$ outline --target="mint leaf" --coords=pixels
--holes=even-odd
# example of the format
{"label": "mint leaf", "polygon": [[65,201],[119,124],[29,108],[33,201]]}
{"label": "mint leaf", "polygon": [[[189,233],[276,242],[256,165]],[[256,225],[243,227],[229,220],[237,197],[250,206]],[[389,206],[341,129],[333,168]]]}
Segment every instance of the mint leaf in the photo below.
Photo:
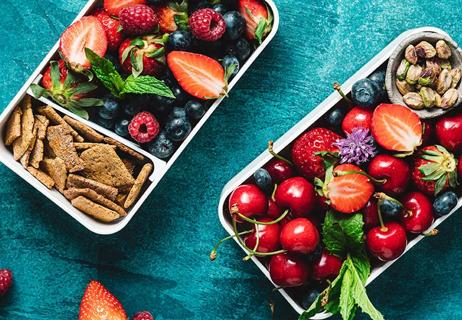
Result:
{"label": "mint leaf", "polygon": [[70,105],[69,109],[71,112],[87,120],[89,119],[89,115],[87,111],[83,109],[77,107],[71,106]]}
{"label": "mint leaf", "polygon": [[360,251],[364,243],[363,220],[362,214],[358,213],[351,215],[341,215],[341,216],[333,211],[329,211],[326,215],[322,229],[323,241],[327,250],[334,254],[344,256],[350,252],[354,253]]}
{"label": "mint leaf", "polygon": [[364,249],[363,252],[358,254],[357,256],[351,256],[349,257],[359,276],[361,278],[362,284],[365,284],[370,274],[371,270],[371,266],[366,253]]}
{"label": "mint leaf", "polygon": [[154,77],[150,76],[139,76],[135,78],[132,74],[125,80],[125,84],[121,92],[123,94],[127,93],[142,94],[152,94],[166,97],[175,99],[175,97],[170,89],[163,81],[159,80]]}
{"label": "mint leaf", "polygon": [[124,81],[121,76],[117,71],[115,67],[112,62],[107,59],[103,58],[99,56],[94,52],[91,49],[85,48],[86,57],[90,62],[92,66],[91,69],[104,86],[115,96],[119,98],[121,97],[121,93],[124,87]]}

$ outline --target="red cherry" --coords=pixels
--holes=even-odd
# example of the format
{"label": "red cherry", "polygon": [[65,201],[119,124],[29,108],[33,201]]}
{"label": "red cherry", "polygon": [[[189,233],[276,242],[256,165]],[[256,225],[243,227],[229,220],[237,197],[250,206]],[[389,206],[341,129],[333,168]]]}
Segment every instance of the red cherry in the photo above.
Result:
{"label": "red cherry", "polygon": [[436,136],[439,143],[441,145],[447,149],[452,152],[458,152],[462,151],[462,114],[458,114],[451,117],[443,117],[439,119],[436,123],[435,132],[436,130]]}
{"label": "red cherry", "polygon": [[229,209],[232,213],[232,208],[235,204],[239,212],[243,215],[247,217],[262,216],[267,212],[267,208],[268,202],[266,195],[255,185],[249,184],[245,184],[236,188],[231,195],[229,199]]}
{"label": "red cherry", "polygon": [[429,121],[430,120],[422,120],[423,131],[422,138],[422,145],[428,145],[432,143],[433,138],[435,129],[434,127],[434,123]]}
{"label": "red cherry", "polygon": [[368,167],[368,173],[374,178],[379,180],[382,179],[386,179],[385,184],[379,184],[378,188],[386,193],[396,194],[400,194],[404,192],[408,185],[410,177],[410,167],[404,160],[385,154],[380,154],[372,159]]}
{"label": "red cherry", "polygon": [[316,200],[314,186],[303,177],[293,177],[284,181],[277,187],[274,198],[277,204],[280,208],[289,209],[294,216],[298,217],[307,216],[314,207]]}
{"label": "red cherry", "polygon": [[369,252],[378,259],[384,261],[390,261],[399,257],[405,250],[407,244],[406,231],[401,225],[395,222],[389,222],[381,226],[375,227],[368,232],[366,238],[366,242]]}
{"label": "red cherry", "polygon": [[343,262],[340,258],[334,255],[329,254],[325,249],[322,253],[321,257],[314,261],[313,270],[313,278],[316,280],[327,280],[327,279],[331,280],[337,277],[342,266]]}
{"label": "red cherry", "polygon": [[[258,252],[270,252],[278,250],[280,247],[280,239],[279,239],[281,227],[277,224],[263,225],[255,224],[254,231],[245,237],[245,243],[249,248],[254,249],[255,247],[257,238],[256,233],[258,227],[259,239],[259,244],[256,250]],[[257,220],[263,222],[269,222],[273,220],[269,218],[262,218]]]}
{"label": "red cherry", "polygon": [[368,230],[379,225],[379,221],[378,212],[377,202],[375,200],[371,199],[372,200],[369,200],[365,207],[363,209],[363,214],[364,226],[365,230]]}
{"label": "red cherry", "polygon": [[264,167],[269,173],[272,178],[273,183],[280,183],[280,182],[288,179],[289,178],[294,176],[294,171],[292,167],[286,162],[282,160],[274,158],[268,162]]}
{"label": "red cherry", "polygon": [[417,192],[411,192],[404,197],[401,202],[402,202],[404,209],[402,215],[402,221],[405,228],[408,232],[415,233],[420,233],[424,231],[430,227],[433,221],[433,215],[432,202],[423,193]]}
{"label": "red cherry", "polygon": [[269,270],[270,276],[272,280],[277,286],[284,287],[289,287],[300,286],[306,283],[309,279],[311,275],[311,271],[309,265],[303,258],[285,253],[283,253],[272,256],[269,265]]}
{"label": "red cherry", "polygon": [[288,223],[292,220],[294,219],[288,215],[286,215],[279,223],[282,229],[287,223]]}
{"label": "red cherry", "polygon": [[461,155],[458,160],[457,173],[457,175],[460,181],[462,178],[462,155]]}
{"label": "red cherry", "polygon": [[346,134],[351,133],[354,128],[360,127],[370,129],[372,118],[372,111],[368,109],[362,108],[358,106],[355,106],[347,113],[342,122],[342,129]]}
{"label": "red cherry", "polygon": [[283,213],[283,210],[277,205],[275,201],[270,198],[268,201],[268,207],[266,216],[276,219],[280,217]]}
{"label": "red cherry", "polygon": [[320,237],[319,233],[316,227],[309,219],[305,218],[295,218],[284,225],[281,231],[280,236],[280,241],[283,248],[291,253],[306,254],[312,253],[316,248],[319,243]]}

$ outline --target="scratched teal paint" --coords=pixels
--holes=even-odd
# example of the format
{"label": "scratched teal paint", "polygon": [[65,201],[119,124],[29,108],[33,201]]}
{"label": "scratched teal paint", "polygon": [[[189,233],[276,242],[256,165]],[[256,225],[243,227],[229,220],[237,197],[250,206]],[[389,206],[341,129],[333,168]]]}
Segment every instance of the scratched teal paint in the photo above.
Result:
{"label": "scratched teal paint", "polygon": [[[431,25],[443,28],[457,40],[462,41],[461,31],[462,12],[459,1],[383,0],[316,1],[278,0],[281,22],[279,33],[184,152],[124,231],[112,236],[102,237],[90,233],[4,166],[0,166],[0,267],[12,268],[15,276],[15,286],[11,293],[0,302],[0,319],[26,320],[76,319],[83,290],[90,279],[99,279],[121,300],[129,314],[142,309],[149,309],[161,319],[271,319],[267,303],[271,295],[276,302],[276,319],[296,319],[295,313],[277,293],[273,293],[268,281],[253,264],[241,262],[242,252],[231,241],[221,248],[217,261],[210,263],[207,255],[214,241],[226,235],[217,218],[216,208],[222,186],[264,149],[267,140],[279,137],[310,111],[331,92],[331,82],[345,80],[377,53],[390,41],[408,28]],[[424,240],[369,287],[370,297],[388,319],[462,319],[462,293],[460,263],[462,259],[462,219],[458,213],[443,224],[437,237]],[[0,106],[4,108],[84,4],[85,0],[6,0],[0,2],[0,69],[1,73]]]}

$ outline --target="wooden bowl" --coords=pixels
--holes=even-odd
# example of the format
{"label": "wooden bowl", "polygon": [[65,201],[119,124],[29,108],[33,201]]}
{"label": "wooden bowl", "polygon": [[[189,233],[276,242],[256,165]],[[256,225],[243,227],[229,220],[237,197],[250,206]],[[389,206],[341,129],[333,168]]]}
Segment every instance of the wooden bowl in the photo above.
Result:
{"label": "wooden bowl", "polygon": [[[390,57],[387,66],[385,84],[389,98],[392,103],[406,106],[403,100],[403,97],[396,87],[396,72],[404,56],[405,50],[409,44],[417,45],[421,41],[426,41],[434,45],[435,45],[438,40],[445,40],[448,45],[452,50],[452,54],[450,60],[453,68],[457,67],[462,68],[462,50],[454,40],[446,34],[434,32],[419,32],[421,33],[414,34],[402,41],[396,48]],[[462,87],[459,82],[458,88],[459,96],[457,101],[452,108],[444,109],[435,107],[428,109],[417,110],[409,108],[418,114],[421,119],[425,119],[438,117],[450,111],[459,106],[462,102]]]}

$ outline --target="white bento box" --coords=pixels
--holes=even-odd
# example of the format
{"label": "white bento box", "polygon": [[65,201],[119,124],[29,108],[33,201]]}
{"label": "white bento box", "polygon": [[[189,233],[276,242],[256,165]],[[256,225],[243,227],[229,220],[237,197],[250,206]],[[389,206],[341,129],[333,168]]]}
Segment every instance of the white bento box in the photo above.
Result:
{"label": "white bento box", "polygon": [[[13,155],[6,147],[2,138],[0,144],[0,161],[64,210],[71,216],[92,232],[103,235],[113,234],[124,228],[139,209],[167,171],[173,164],[210,116],[220,104],[224,98],[217,99],[210,107],[204,116],[195,126],[189,135],[180,145],[168,161],[161,160],[148,153],[132,142],[125,139],[93,122],[87,121],[77,116],[46,98],[39,98],[40,101],[53,107],[60,113],[75,118],[101,133],[118,141],[142,154],[154,164],[154,170],[145,186],[144,191],[134,205],[128,212],[127,216],[116,222],[108,224],[97,221],[74,208],[68,200],[56,190],[49,190],[24,169],[21,164],[13,159]],[[50,61],[57,53],[59,45],[59,40],[46,56],[5,109],[0,116],[0,136],[4,136],[5,125],[12,111],[25,95],[30,93],[28,89],[32,83],[37,83],[41,77],[41,73]],[[279,23],[279,14],[276,6],[272,0],[264,0],[273,16],[273,24],[272,29],[262,43],[252,54],[229,84],[228,87],[230,91],[274,37],[278,29]],[[90,0],[76,17],[75,22],[91,11],[101,0]]]}
{"label": "white bento box", "polygon": [[[444,31],[433,27],[422,27],[404,32],[395,39],[344,83],[342,85],[342,89],[345,94],[349,94],[354,83],[359,80],[367,77],[375,71],[387,61],[394,50],[403,40],[416,33],[425,32],[436,32],[442,34],[447,35]],[[218,213],[221,224],[230,235],[234,234],[227,206],[227,201],[233,190],[243,183],[259,168],[263,167],[273,156],[267,151],[265,151],[234,177],[226,184],[222,191],[218,209]],[[341,101],[341,97],[336,91],[329,96],[306,116],[274,143],[274,151],[278,153],[286,148],[301,134],[309,128],[328,111]],[[366,285],[370,283],[388,268],[392,264],[397,260],[393,260],[379,265],[373,269],[367,281]],[[286,289],[280,288],[279,291],[292,307],[300,314],[305,310],[289,295]],[[436,219],[430,229],[434,228],[441,223],[462,206],[462,201],[460,198],[457,206],[447,215],[440,218]],[[269,280],[271,280],[268,270],[262,262],[253,255],[252,260]],[[419,235],[409,241],[405,253],[425,237],[423,235]],[[316,315],[311,319],[325,319],[332,315],[325,312]],[[234,240],[240,245],[237,239]],[[241,246],[244,251],[246,250]]]}

